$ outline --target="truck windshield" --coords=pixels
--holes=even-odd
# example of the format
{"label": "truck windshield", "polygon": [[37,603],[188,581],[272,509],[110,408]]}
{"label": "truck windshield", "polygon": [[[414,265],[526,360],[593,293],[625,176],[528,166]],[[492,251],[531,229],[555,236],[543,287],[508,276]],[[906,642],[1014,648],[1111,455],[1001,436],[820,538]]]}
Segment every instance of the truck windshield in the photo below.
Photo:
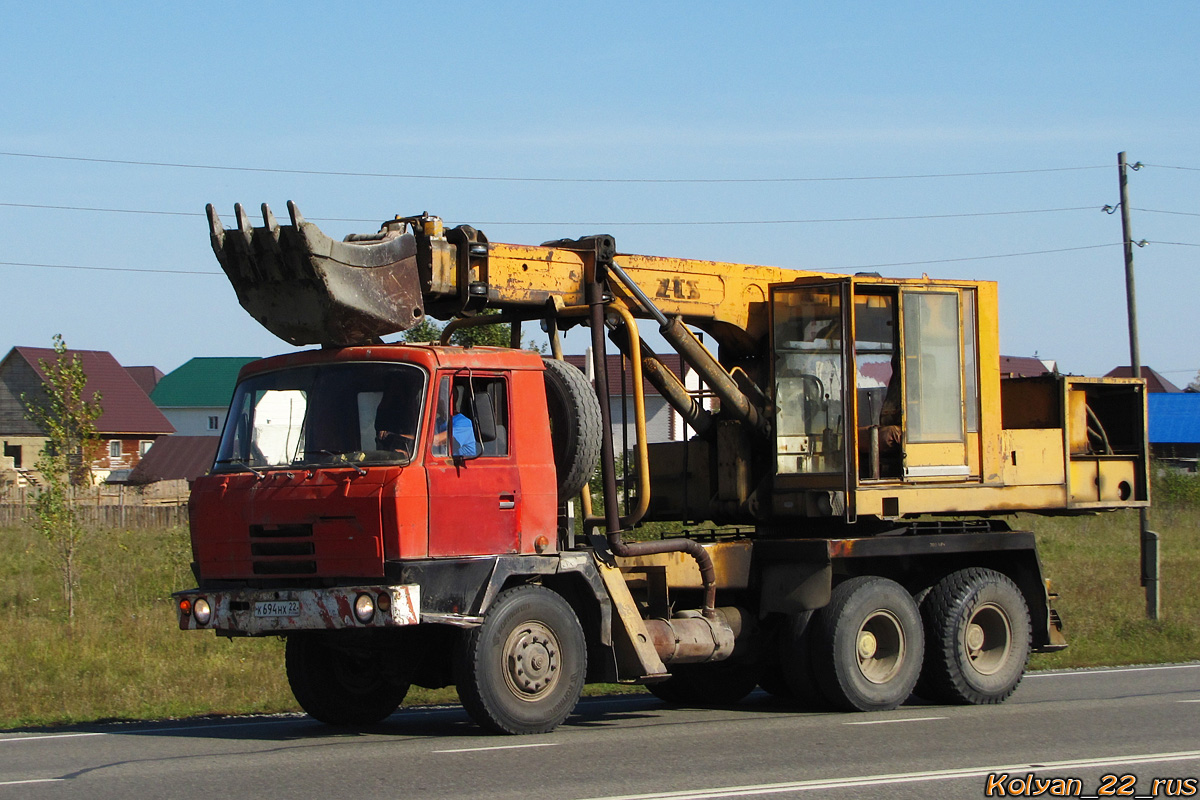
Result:
{"label": "truck windshield", "polygon": [[406,364],[351,363],[287,369],[253,376],[237,385],[213,472],[253,470],[263,468],[332,466],[408,462],[415,448],[427,377],[422,369]]}

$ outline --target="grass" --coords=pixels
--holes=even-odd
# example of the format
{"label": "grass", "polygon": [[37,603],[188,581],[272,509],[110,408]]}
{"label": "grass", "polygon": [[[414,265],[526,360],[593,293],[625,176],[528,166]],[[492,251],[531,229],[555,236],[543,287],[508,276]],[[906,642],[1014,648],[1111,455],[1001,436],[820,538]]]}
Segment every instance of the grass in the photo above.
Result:
{"label": "grass", "polygon": [[[282,642],[275,638],[231,641],[208,634],[178,631],[169,594],[192,584],[187,530],[135,531],[93,531],[82,545],[76,619],[67,622],[57,575],[45,557],[47,544],[24,526],[0,529],[0,729],[112,719],[160,718],[233,713],[264,713],[297,710],[283,672]],[[1053,580],[1070,647],[1060,653],[1035,655],[1034,669],[1200,660],[1200,592],[1196,592],[1200,567],[1200,477],[1165,476],[1155,487],[1159,504],[1153,511],[1152,526],[1162,537],[1162,619],[1147,621],[1139,574],[1137,513],[1123,512],[1080,518],[1017,517],[1012,526],[1037,532],[1045,573]],[[405,704],[455,702],[455,691],[413,689]],[[617,691],[617,686],[589,687],[589,694]]]}

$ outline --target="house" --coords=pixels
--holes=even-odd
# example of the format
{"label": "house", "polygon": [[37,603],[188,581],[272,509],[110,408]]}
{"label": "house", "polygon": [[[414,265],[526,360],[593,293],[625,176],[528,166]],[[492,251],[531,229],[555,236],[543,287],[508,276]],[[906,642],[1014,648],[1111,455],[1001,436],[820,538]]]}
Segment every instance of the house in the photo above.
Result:
{"label": "house", "polygon": [[1195,472],[1200,461],[1200,393],[1190,392],[1147,392],[1148,414],[1148,437],[1154,459],[1174,464]]}
{"label": "house", "polygon": [[[635,441],[632,368],[620,354],[607,354],[607,375],[610,397],[610,410],[615,450],[619,452],[623,446],[633,447]],[[647,442],[683,441],[694,435],[684,424],[681,416],[671,408],[664,397],[648,381],[643,381],[647,435]],[[661,361],[694,395],[700,391],[699,375],[684,363],[677,353],[659,354]],[[590,354],[582,355],[565,355],[564,359],[584,372],[590,382],[594,380],[593,361]],[[622,427],[623,408],[627,425],[627,431],[623,440]],[[711,396],[701,400],[705,408],[712,408]],[[622,381],[623,365],[625,369],[624,385]]]}
{"label": "house", "polygon": [[[1143,365],[1140,370],[1142,378],[1146,380],[1148,393],[1178,393],[1182,390],[1153,369]],[[1133,371],[1130,365],[1116,367],[1103,377],[1129,378],[1133,376]]]}
{"label": "house", "polygon": [[150,398],[166,417],[179,435],[219,437],[222,431],[226,414],[240,369],[257,358],[251,357],[195,357],[161,378],[150,394]]}
{"label": "house", "polygon": [[1056,361],[1032,357],[1006,356],[1001,354],[999,367],[1001,378],[1036,377],[1046,374],[1057,374],[1057,368]]}
{"label": "house", "polygon": [[[174,429],[130,373],[107,351],[69,350],[68,355],[78,355],[87,378],[85,396],[89,399],[100,393],[102,414],[94,425],[103,448],[91,464],[95,480],[104,481],[112,472],[133,469],[158,437],[172,433]],[[40,362],[53,362],[57,357],[55,350],[48,348],[14,347],[0,362],[0,434],[6,466],[12,459],[12,468],[23,473],[33,469],[46,441],[45,433],[26,418],[22,396],[45,399],[45,375]]]}

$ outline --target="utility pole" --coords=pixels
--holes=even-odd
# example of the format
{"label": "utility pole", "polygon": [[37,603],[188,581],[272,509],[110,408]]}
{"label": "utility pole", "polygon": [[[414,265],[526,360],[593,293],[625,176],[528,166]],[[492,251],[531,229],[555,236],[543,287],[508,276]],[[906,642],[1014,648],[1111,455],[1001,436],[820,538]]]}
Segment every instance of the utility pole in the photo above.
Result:
{"label": "utility pole", "polygon": [[[1122,151],[1118,155],[1120,206],[1125,268],[1131,368],[1134,377],[1142,377],[1136,310],[1133,247],[1128,196],[1126,152]],[[1139,510],[1141,555],[1141,583],[1145,589],[1147,619],[1158,620],[1161,611],[1159,595],[1160,581],[1159,535],[1151,530],[1149,508],[1143,507]]]}

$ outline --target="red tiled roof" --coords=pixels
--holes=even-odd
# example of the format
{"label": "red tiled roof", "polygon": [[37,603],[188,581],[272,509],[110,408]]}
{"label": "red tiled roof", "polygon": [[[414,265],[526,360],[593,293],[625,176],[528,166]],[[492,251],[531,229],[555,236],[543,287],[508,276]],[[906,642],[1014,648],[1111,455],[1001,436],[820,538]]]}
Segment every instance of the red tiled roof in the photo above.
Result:
{"label": "red tiled roof", "polygon": [[143,391],[148,395],[152,392],[157,384],[163,378],[164,373],[155,366],[133,366],[124,368],[131,376]]}
{"label": "red tiled roof", "polygon": [[157,439],[129,476],[129,483],[141,484],[164,480],[186,479],[190,481],[207,473],[213,464],[220,438],[215,436],[188,436],[172,435]]}
{"label": "red tiled roof", "polygon": [[1050,372],[1043,361],[1034,357],[1018,357],[1001,355],[999,366],[1001,377],[1036,377]]}
{"label": "red tiled roof", "polygon": [[[124,369],[108,351],[68,350],[68,355],[78,355],[88,379],[85,394],[89,400],[98,392],[101,396],[102,415],[96,422],[97,433],[102,436],[113,434],[171,434],[175,430],[126,369]],[[56,360],[56,351],[49,348],[17,347],[12,349],[29,364],[43,381],[47,378],[39,362],[43,360],[50,362]]]}
{"label": "red tiled roof", "polygon": [[[1147,381],[1147,392],[1164,392],[1173,393],[1183,391],[1149,366],[1141,366],[1141,377]],[[1115,368],[1103,377],[1113,377],[1126,378],[1133,377],[1133,371],[1131,366],[1126,365]]]}

